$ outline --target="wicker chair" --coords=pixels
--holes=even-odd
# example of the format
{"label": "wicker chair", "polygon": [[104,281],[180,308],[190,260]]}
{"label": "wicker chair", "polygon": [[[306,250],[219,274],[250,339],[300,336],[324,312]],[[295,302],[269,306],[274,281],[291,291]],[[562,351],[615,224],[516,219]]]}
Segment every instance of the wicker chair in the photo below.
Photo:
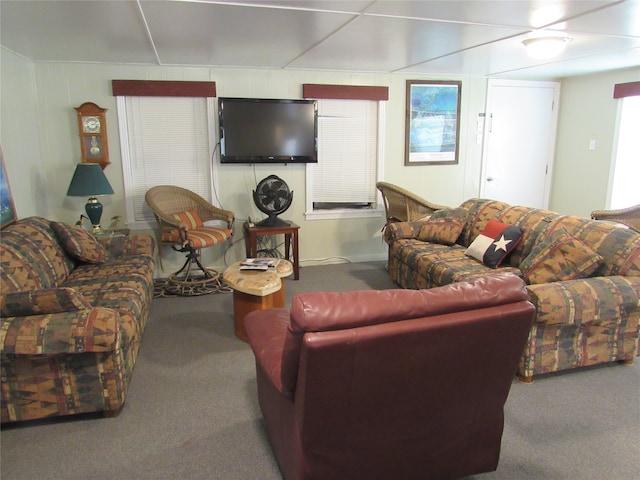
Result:
{"label": "wicker chair", "polygon": [[449,207],[434,204],[402,188],[392,184],[384,182],[378,182],[376,185],[382,194],[386,213],[386,219],[385,228],[388,223],[403,221],[416,221],[438,210],[444,209]]}
{"label": "wicker chair", "polygon": [[634,206],[621,209],[611,210],[596,210],[591,213],[591,218],[595,220],[604,220],[623,224],[640,233],[640,204]]}
{"label": "wicker chair", "polygon": [[[234,219],[234,212],[215,207],[197,194],[187,189],[175,186],[161,185],[150,188],[145,195],[146,202],[153,212],[158,224],[157,239],[159,247],[160,266],[164,270],[162,262],[162,246],[171,246],[175,251],[187,253],[184,265],[176,272],[169,276],[165,289],[175,294],[187,296],[204,294],[219,290],[222,285],[219,273],[203,266],[200,260],[200,249],[217,245],[231,238]],[[215,220],[224,222],[224,226],[205,226],[204,222]]]}

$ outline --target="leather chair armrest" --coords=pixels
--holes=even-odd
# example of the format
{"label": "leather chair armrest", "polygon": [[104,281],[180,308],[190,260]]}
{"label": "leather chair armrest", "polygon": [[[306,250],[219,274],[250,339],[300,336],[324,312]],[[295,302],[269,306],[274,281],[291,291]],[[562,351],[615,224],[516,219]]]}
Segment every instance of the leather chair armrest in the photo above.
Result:
{"label": "leather chair armrest", "polygon": [[280,392],[287,395],[291,392],[284,392],[281,376],[283,353],[290,317],[288,309],[281,308],[277,309],[262,310],[249,313],[244,319],[244,323],[248,341],[254,353],[258,368],[263,370],[275,388]]}

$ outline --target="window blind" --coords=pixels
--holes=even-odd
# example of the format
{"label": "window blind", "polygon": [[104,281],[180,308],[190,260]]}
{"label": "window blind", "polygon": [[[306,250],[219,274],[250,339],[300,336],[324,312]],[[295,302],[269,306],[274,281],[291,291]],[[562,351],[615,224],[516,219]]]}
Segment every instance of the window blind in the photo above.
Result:
{"label": "window blind", "polygon": [[348,100],[320,99],[318,103],[318,164],[310,164],[306,167],[311,168],[313,203],[376,203],[377,138],[378,102],[366,100]]}
{"label": "window blind", "polygon": [[129,152],[128,175],[125,174],[125,184],[127,195],[132,202],[133,211],[128,213],[128,221],[153,221],[153,215],[144,198],[146,191],[153,186],[165,184],[180,186],[193,191],[207,199],[211,199],[211,173],[207,107],[207,100],[203,98],[179,97],[125,97],[127,142]]}

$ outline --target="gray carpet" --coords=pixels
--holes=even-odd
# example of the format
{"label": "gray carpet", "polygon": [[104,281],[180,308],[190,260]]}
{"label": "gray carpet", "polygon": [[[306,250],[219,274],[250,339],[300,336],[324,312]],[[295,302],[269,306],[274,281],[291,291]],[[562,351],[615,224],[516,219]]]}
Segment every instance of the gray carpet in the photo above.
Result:
{"label": "gray carpet", "polygon": [[[231,293],[191,298],[162,298],[154,300],[149,324],[146,329],[125,407],[119,417],[107,419],[88,417],[5,427],[1,434],[1,476],[3,480],[68,479],[131,480],[183,479],[224,480],[268,480],[281,478],[265,433],[257,403],[253,357],[249,347],[234,337]],[[466,480],[636,480],[640,478],[640,360],[632,366],[612,365],[538,377],[531,386],[514,382],[506,407],[506,420],[500,464],[497,472],[470,477]],[[302,291],[394,288],[381,262],[303,267],[300,281],[286,280],[287,303],[293,295]]]}

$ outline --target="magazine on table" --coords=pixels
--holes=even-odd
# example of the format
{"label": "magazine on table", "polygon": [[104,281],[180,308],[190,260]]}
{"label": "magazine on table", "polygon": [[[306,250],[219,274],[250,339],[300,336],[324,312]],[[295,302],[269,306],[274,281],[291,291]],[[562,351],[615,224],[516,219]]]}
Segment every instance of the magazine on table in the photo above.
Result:
{"label": "magazine on table", "polygon": [[240,266],[240,270],[261,270],[259,271],[275,270],[281,260],[274,258],[247,258],[241,262]]}

